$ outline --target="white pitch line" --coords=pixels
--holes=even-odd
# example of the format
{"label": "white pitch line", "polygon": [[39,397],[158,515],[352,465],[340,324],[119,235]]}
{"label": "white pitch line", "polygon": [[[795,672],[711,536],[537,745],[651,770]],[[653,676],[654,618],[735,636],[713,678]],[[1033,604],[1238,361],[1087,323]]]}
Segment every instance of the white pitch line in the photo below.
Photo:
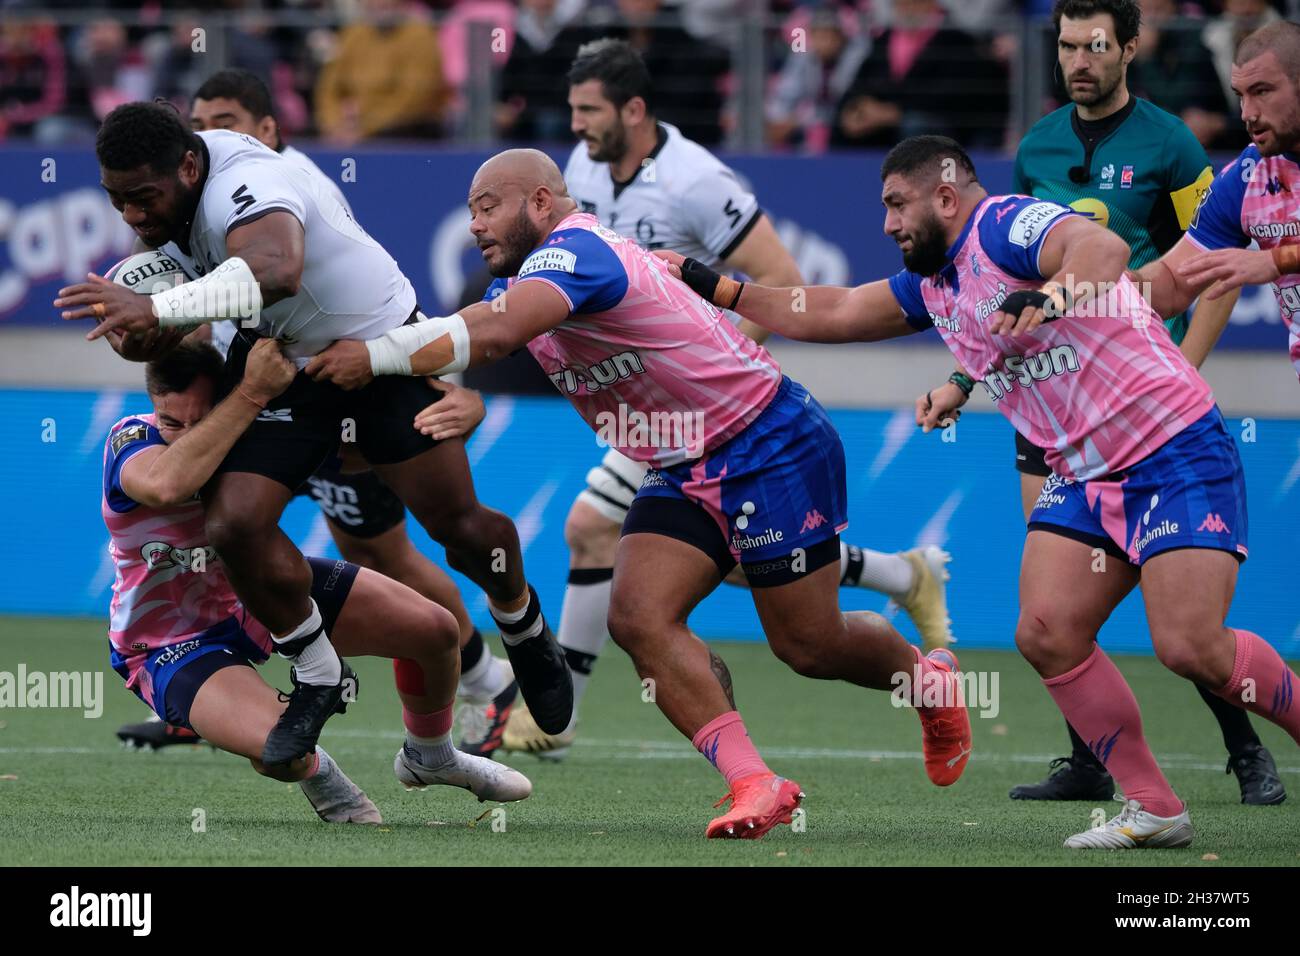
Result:
{"label": "white pitch line", "polygon": [[[582,755],[599,759],[624,760],[695,760],[700,755],[688,746],[674,742],[580,738],[574,745]],[[850,760],[872,762],[890,760],[921,761],[922,753],[913,751],[835,749],[831,748],[764,747],[764,758],[795,760]],[[0,747],[0,754],[46,755],[69,754],[92,754],[99,755],[122,754],[124,747],[91,748],[79,747]],[[1190,754],[1156,754],[1161,766],[1170,769],[1223,773],[1223,763],[1206,763],[1202,756]],[[993,764],[1044,764],[1060,754],[991,754],[977,752],[971,756],[974,762]],[[385,740],[395,744],[404,736],[399,732],[380,732],[329,728],[324,735],[327,741],[331,738],[348,738],[356,740]],[[372,748],[331,743],[329,751],[340,754],[359,754],[374,753]],[[1300,774],[1300,766],[1279,766],[1279,772]]]}

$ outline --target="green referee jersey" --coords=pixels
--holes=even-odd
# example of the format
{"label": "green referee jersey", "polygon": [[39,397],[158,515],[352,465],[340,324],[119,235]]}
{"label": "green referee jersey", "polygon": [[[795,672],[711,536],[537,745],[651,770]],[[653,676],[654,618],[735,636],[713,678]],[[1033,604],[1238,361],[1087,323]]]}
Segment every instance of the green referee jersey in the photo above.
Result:
{"label": "green referee jersey", "polygon": [[[1099,121],[1082,121],[1073,103],[1052,112],[1037,122],[1023,139],[1016,156],[1013,191],[1070,206],[1118,234],[1131,248],[1130,268],[1138,268],[1155,259],[1177,243],[1188,226],[1203,194],[1213,180],[1213,171],[1203,148],[1182,120],[1144,100],[1132,96],[1124,108]],[[1180,344],[1187,330],[1188,316],[1184,313],[1165,321],[1175,342]]]}

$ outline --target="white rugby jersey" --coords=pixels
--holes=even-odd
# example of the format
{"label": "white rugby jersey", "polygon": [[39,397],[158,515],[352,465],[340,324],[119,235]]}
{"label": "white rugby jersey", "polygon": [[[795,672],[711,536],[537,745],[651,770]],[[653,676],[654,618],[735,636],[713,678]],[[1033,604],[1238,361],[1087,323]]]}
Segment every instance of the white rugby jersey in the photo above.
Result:
{"label": "white rugby jersey", "polygon": [[342,206],[351,216],[353,212],[339,185],[331,178],[309,157],[304,153],[292,146],[284,145],[279,152],[281,156],[305,171],[310,175],[319,179]]}
{"label": "white rugby jersey", "polygon": [[584,141],[576,145],[563,172],[570,196],[579,204],[579,211],[594,215],[604,225],[648,249],[669,249],[716,267],[733,252],[763,214],[755,197],[742,185],[735,173],[706,149],[683,136],[676,127],[660,121],[658,146],[628,184],[615,184],[608,163],[591,161]]}
{"label": "white rugby jersey", "polygon": [[189,234],[190,260],[199,274],[206,274],[227,258],[226,235],[232,229],[275,211],[289,211],[304,227],[305,260],[298,294],[264,308],[256,331],[284,342],[286,354],[302,368],[311,357],[339,338],[366,340],[404,324],[416,306],[414,289],[391,256],[358,225],[331,192],[322,173],[313,174],[249,136],[225,130],[198,132],[207,150],[206,172],[199,203]]}

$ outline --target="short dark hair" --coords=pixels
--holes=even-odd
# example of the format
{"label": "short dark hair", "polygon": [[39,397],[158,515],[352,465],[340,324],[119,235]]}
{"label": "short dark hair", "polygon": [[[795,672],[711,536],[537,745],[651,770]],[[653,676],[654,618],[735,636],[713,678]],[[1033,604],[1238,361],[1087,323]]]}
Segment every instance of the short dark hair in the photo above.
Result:
{"label": "short dark hair", "polygon": [[619,108],[636,96],[645,100],[648,113],[653,114],[652,81],[641,55],[625,41],[612,38],[602,38],[581,46],[567,76],[569,87],[595,79],[602,83],[604,96]]}
{"label": "short dark hair", "polygon": [[272,97],[266,84],[256,75],[246,70],[228,69],[217,72],[204,81],[195,93],[193,99],[211,100],[221,98],[235,100],[257,120],[274,115]]}
{"label": "short dark hair", "polygon": [[1270,51],[1275,54],[1280,64],[1293,79],[1300,75],[1300,25],[1289,21],[1278,20],[1259,28],[1241,40],[1234,56],[1233,65],[1242,65]]}
{"label": "short dark hair", "polygon": [[1053,24],[1059,35],[1061,18],[1082,19],[1104,14],[1109,14],[1114,22],[1116,42],[1122,47],[1139,34],[1141,25],[1141,9],[1136,0],[1056,0],[1052,14]]}
{"label": "short dark hair", "polygon": [[105,119],[96,137],[96,154],[100,165],[105,169],[117,171],[133,170],[146,165],[158,173],[171,173],[178,169],[187,151],[199,152],[202,147],[198,136],[187,127],[173,106],[157,103],[135,102],[121,105],[112,110]]}
{"label": "short dark hair", "polygon": [[950,160],[968,173],[974,182],[979,182],[973,162],[960,144],[952,138],[938,135],[918,135],[903,140],[890,150],[881,167],[881,182],[896,173],[912,179],[919,172],[930,172],[937,176],[941,174],[945,160]]}
{"label": "short dark hair", "polygon": [[215,384],[221,377],[225,362],[220,352],[208,342],[185,339],[174,348],[161,357],[147,362],[145,368],[146,391],[152,396],[183,392],[201,377],[209,377]]}

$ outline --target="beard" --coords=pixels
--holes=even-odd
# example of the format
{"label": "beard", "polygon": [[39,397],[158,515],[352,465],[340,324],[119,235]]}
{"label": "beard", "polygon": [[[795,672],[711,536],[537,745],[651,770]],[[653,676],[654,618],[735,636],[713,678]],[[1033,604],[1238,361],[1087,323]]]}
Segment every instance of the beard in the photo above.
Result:
{"label": "beard", "polygon": [[508,278],[516,275],[527,257],[541,242],[542,236],[527,215],[526,202],[521,202],[518,214],[508,230],[497,242],[504,257],[500,265],[488,267],[490,272],[495,278]]}
{"label": "beard", "polygon": [[621,121],[616,119],[614,125],[604,132],[594,143],[595,151],[589,150],[589,158],[595,162],[611,163],[621,160],[627,151],[627,140],[626,131]]}
{"label": "beard", "polygon": [[1102,73],[1097,79],[1095,89],[1090,91],[1075,91],[1067,87],[1068,95],[1075,104],[1090,107],[1101,105],[1114,98],[1123,76],[1122,71],[1117,69],[1112,73]]}
{"label": "beard", "polygon": [[947,263],[947,244],[937,217],[932,216],[927,220],[922,222],[910,237],[912,241],[912,250],[903,253],[904,266],[910,271],[923,276],[932,276],[941,270]]}

